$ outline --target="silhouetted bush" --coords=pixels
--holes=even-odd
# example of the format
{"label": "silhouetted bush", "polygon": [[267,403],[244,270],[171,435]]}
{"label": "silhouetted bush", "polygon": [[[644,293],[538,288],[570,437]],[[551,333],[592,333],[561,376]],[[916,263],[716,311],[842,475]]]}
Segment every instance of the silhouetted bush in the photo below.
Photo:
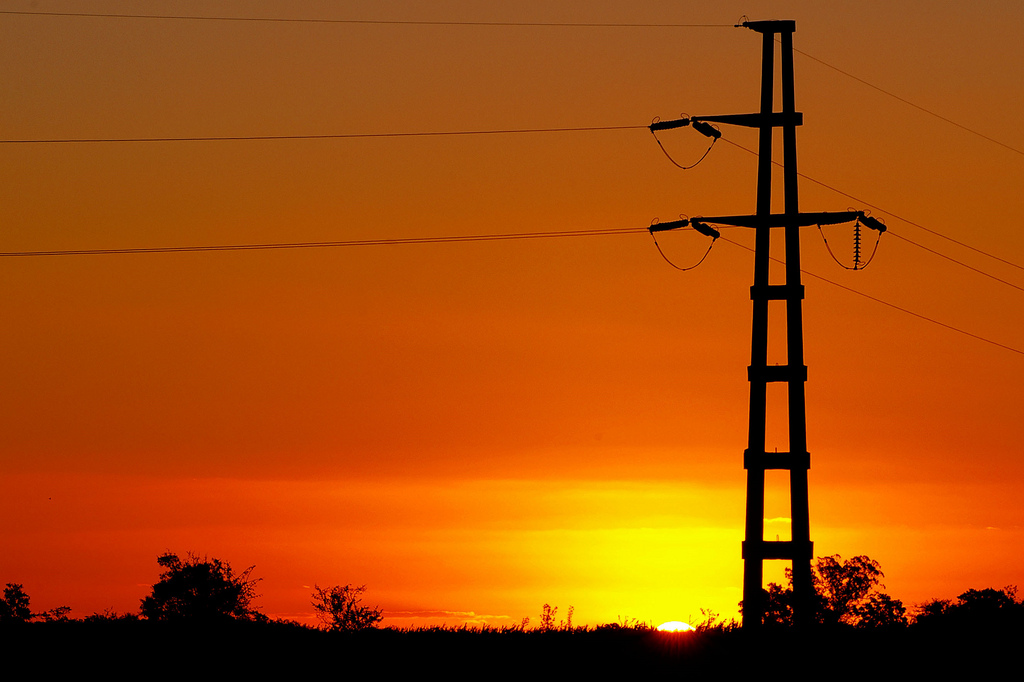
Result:
{"label": "silhouetted bush", "polygon": [[696,632],[704,634],[713,633],[723,633],[737,631],[740,627],[740,623],[733,618],[728,620],[720,620],[720,615],[710,609],[700,608],[702,618],[699,622],[693,623],[691,618],[691,624],[694,628]]}
{"label": "silhouetted bush", "polygon": [[91,623],[120,622],[134,622],[139,620],[139,615],[134,613],[119,613],[111,609],[107,609],[100,613],[94,613],[84,618],[84,622]]}
{"label": "silhouetted bush", "polygon": [[656,629],[652,625],[635,618],[623,618],[620,616],[618,622],[600,624],[595,627],[595,630],[604,631],[624,631],[647,632]]}
{"label": "silhouetted bush", "polygon": [[266,618],[252,607],[252,602],[256,597],[255,586],[259,579],[249,578],[254,566],[235,576],[230,565],[217,559],[201,559],[190,554],[183,562],[176,554],[166,553],[157,558],[158,564],[166,569],[161,575],[159,581],[153,585],[152,594],[141,601],[141,613],[145,619],[161,621],[211,621],[236,619],[249,620]]}
{"label": "silhouetted bush", "polygon": [[312,606],[318,618],[326,629],[337,631],[356,631],[374,627],[383,617],[381,609],[360,605],[361,595],[366,589],[365,585],[356,587],[352,585],[336,586],[326,589],[315,585],[312,597]]}

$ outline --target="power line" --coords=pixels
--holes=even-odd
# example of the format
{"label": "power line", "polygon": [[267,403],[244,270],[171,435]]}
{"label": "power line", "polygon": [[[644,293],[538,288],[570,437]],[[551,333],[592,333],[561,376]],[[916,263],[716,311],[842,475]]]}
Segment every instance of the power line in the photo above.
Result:
{"label": "power line", "polygon": [[[391,132],[387,133],[348,133],[301,135],[206,136],[111,138],[47,138],[0,139],[0,144],[67,144],[205,142],[230,141],[266,141],[393,138],[491,135],[611,131],[646,129],[649,125],[613,125],[609,126],[589,126],[442,131]],[[834,192],[892,216],[908,224],[970,250],[1013,267],[1024,270],[1023,266],[955,239],[862,199],[798,171],[799,176]],[[756,156],[757,152],[724,137],[724,142]],[[924,247],[906,238],[905,240],[919,247]],[[774,165],[781,165],[773,160]]]}
{"label": "power line", "polygon": [[552,27],[575,28],[735,28],[734,24],[653,23],[603,22],[538,22],[516,21],[468,21],[344,19],[267,17],[217,16],[193,15],[158,15],[114,13],[14,11],[0,11],[0,15],[43,16],[56,17],[167,20],[234,22],[293,23],[367,25],[458,26],[501,27]]}
{"label": "power line", "polygon": [[978,248],[927,227],[893,212],[850,194],[802,173],[797,173],[800,177],[854,200],[866,206],[883,212],[903,222],[969,250],[1018,269],[1024,270],[1024,266]]}
{"label": "power line", "polygon": [[913,241],[908,238],[888,230],[891,235],[896,238],[911,244],[932,254],[961,266],[965,268],[1018,290],[1024,292],[1024,288],[1018,285],[996,276],[951,257]]}
{"label": "power line", "polygon": [[[47,250],[6,252],[0,252],[0,258],[19,257],[76,256],[117,255],[270,250],[426,244],[517,240],[527,239],[622,235],[648,233],[648,227],[615,228],[542,232],[531,232],[380,239],[274,243],[259,243],[165,247]],[[801,271],[807,275],[918,318],[1023,355],[1024,351],[1014,348],[933,319],[845,286],[805,270]],[[726,242],[750,251],[750,247],[723,237]],[[772,257],[775,262],[784,263],[779,259]]]}
{"label": "power line", "polygon": [[471,242],[614,235],[647,233],[647,228],[609,228],[607,229],[573,230],[546,232],[530,232],[495,234],[459,235],[429,237],[303,242],[229,244],[219,245],[196,245],[164,247],[47,250],[0,252],[0,257],[80,256],[167,253],[267,250],[396,245]]}
{"label": "power line", "polygon": [[[943,322],[862,292],[811,272],[805,269],[801,269],[801,273],[822,281],[849,292],[904,313],[928,322],[1021,355],[1024,355],[1024,350],[1012,347]],[[725,237],[720,237],[726,242],[752,252],[754,249]],[[775,263],[785,264],[784,260],[774,257],[770,257]]]}
{"label": "power line", "polygon": [[209,136],[176,137],[94,138],[60,138],[50,139],[40,138],[8,139],[0,140],[0,144],[61,144],[84,143],[125,143],[247,141],[303,140],[427,137],[552,133],[608,131],[647,129],[647,125],[619,125],[617,126],[592,126],[503,129],[374,133],[353,133],[298,135]]}
{"label": "power line", "polygon": [[[63,144],[246,141],[354,139],[551,133],[630,130],[648,127],[640,125],[620,125],[614,126],[560,127],[541,128],[375,133],[355,133],[296,135],[206,136],[111,138],[60,138],[54,139],[32,138],[0,140],[0,144]],[[730,24],[654,24],[543,22],[465,22],[386,20],[362,20],[238,17],[217,17],[194,15],[150,15],[67,12],[0,11],[9,15],[152,19],[337,23],[359,23],[447,25],[542,26],[669,27],[734,27]],[[1023,266],[947,236],[802,173],[797,172],[799,176],[858,202],[886,213],[904,222],[963,247],[1013,267],[1024,270]],[[1022,151],[985,135],[914,103],[856,76],[804,51],[794,48],[795,52],[926,113],[1023,155]],[[903,238],[907,242],[980,273],[1018,288],[1014,285],[907,239]],[[755,155],[754,151],[727,139],[728,143]]]}
{"label": "power line", "polygon": [[[925,226],[879,206],[869,202],[798,171],[798,176],[809,181],[855,201],[859,203],[887,214],[905,223],[977,253],[1018,269],[1024,270],[1024,266],[970,245]],[[737,148],[757,156],[757,152],[722,136],[723,141]],[[772,163],[777,166],[782,166],[779,162],[773,160]],[[911,243],[918,244],[905,240]]]}
{"label": "power line", "polygon": [[[0,10],[0,15],[82,18],[239,22],[360,25],[456,26],[475,27],[541,27],[576,28],[736,28],[736,24],[659,23],[651,22],[561,22],[405,20],[349,19],[224,16],[190,15],[155,15],[120,13],[52,12]],[[793,51],[843,75],[929,115],[1023,156],[1024,151],[978,131],[900,96],[795,47]],[[288,136],[265,138],[215,138],[220,139],[303,139]],[[172,141],[159,138],[145,141]],[[110,141],[144,141],[131,139]]]}
{"label": "power line", "polygon": [[944,116],[904,98],[892,92],[882,88],[852,74],[806,52],[793,48],[793,51],[820,64],[907,105],[956,127],[966,131],[1018,154],[1024,156],[1024,150],[1012,146]]}
{"label": "power line", "polygon": [[[352,133],[300,135],[208,136],[184,137],[92,138],[24,139],[0,140],[0,144],[46,144],[180,142],[241,141],[355,139],[490,135],[636,130],[650,127],[642,125],[619,125],[615,126],[593,126],[479,130],[372,133]],[[1018,269],[1024,268],[1020,265],[940,233],[798,171],[800,177],[867,206],[883,212],[911,225],[963,247]],[[1003,279],[938,252],[893,232],[893,236],[973,271],[1017,289],[1024,289]],[[244,245],[238,248],[302,248],[302,246]],[[725,142],[756,156],[757,152],[724,137]],[[237,248],[199,247],[195,249],[188,247],[182,250],[240,250]],[[39,252],[39,255],[64,255],[56,252]],[[773,160],[773,164],[779,166],[779,162]],[[18,253],[1,255],[24,255]],[[342,246],[349,244],[337,243]]]}
{"label": "power line", "polygon": [[[632,130],[649,127],[641,125],[561,127],[514,129],[495,129],[468,131],[437,131],[303,135],[221,136],[124,138],[80,138],[0,140],[0,144],[53,144],[98,143],[178,142],[300,140],[423,137],[580,132]],[[906,223],[988,257],[1019,269],[1024,267],[928,228],[798,171],[799,176],[864,205],[886,213]],[[343,242],[233,245],[192,247],[158,247],[154,252],[232,250],[286,248],[304,248],[314,246],[348,246],[362,244]],[[1024,292],[1022,287],[917,243],[910,239],[889,231],[897,238],[966,268]],[[84,255],[88,253],[141,253],[149,250],[130,250],[110,249],[104,250],[0,253],[0,256],[41,255]],[[756,156],[757,152],[723,137],[725,142]],[[480,238],[458,238],[467,241],[480,241]],[[494,238],[534,238],[527,236]],[[535,236],[564,236],[556,234]],[[775,160],[772,164],[781,165]]]}
{"label": "power line", "polygon": [[[614,229],[390,239],[163,247],[7,252],[0,252],[0,257],[16,257],[261,250],[439,243],[628,234],[644,232],[647,228],[620,228]],[[44,12],[0,10],[1,15],[127,19],[333,24],[513,27],[644,28],[733,28],[735,24],[677,24],[655,23],[434,21],[418,20],[371,20],[171,15],[110,14],[75,12]],[[409,137],[624,130],[644,128],[648,126],[614,126],[483,130],[475,131],[433,131],[398,133],[365,133],[347,134],[125,138],[80,138],[0,140],[0,144],[45,144],[143,142],[302,140]],[[1002,142],[910,101],[794,47],[793,51],[914,108],[1023,156],[1024,151]],[[861,292],[805,270],[800,270],[805,274],[860,296],[929,322],[1022,355],[1023,351],[966,331]],[[918,224],[801,173],[796,173],[801,177],[959,245],[1018,268],[1024,267],[988,253]],[[957,264],[1023,291],[1023,288],[893,233],[898,238]],[[754,151],[726,139],[728,143],[756,155]],[[753,249],[725,238],[727,242],[748,250]],[[772,261],[784,262],[772,256]]]}

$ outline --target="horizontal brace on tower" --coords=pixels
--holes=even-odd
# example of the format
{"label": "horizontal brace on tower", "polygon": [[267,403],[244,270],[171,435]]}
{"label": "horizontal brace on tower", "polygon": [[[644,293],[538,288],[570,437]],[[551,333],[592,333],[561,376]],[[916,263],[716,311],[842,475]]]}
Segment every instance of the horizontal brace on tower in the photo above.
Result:
{"label": "horizontal brace on tower", "polygon": [[797,366],[785,365],[769,365],[761,367],[752,366],[748,367],[748,381],[753,382],[760,380],[766,383],[800,381],[807,382],[807,367],[804,365]]}
{"label": "horizontal brace on tower", "polygon": [[798,541],[748,541],[742,541],[742,559],[781,560],[809,560],[813,558],[813,541],[804,542]]}
{"label": "horizontal brace on tower", "polygon": [[774,112],[769,114],[758,113],[703,116],[695,116],[690,118],[690,122],[710,122],[754,128],[773,127],[783,127],[789,125],[799,126],[803,124],[803,116],[801,112],[786,113],[780,112]]}
{"label": "horizontal brace on tower", "polygon": [[744,451],[744,468],[748,470],[808,470],[810,466],[810,454],[806,452],[795,453],[785,452],[754,452],[748,449]]}
{"label": "horizontal brace on tower", "polygon": [[750,296],[752,300],[796,300],[805,298],[805,289],[803,285],[766,285],[760,286],[756,285],[751,287]]}

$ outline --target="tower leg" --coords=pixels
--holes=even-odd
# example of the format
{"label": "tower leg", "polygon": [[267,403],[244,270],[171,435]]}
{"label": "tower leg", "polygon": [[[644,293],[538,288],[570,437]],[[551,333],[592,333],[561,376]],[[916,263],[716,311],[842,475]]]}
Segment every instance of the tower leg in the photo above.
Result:
{"label": "tower leg", "polygon": [[[744,459],[747,476],[747,501],[744,545],[743,628],[759,629],[764,621],[763,561],[770,559],[790,560],[792,565],[794,622],[801,627],[812,624],[814,616],[814,593],[811,566],[813,551],[809,530],[808,469],[805,392],[806,373],[803,350],[802,313],[803,287],[801,283],[796,152],[797,115],[795,109],[792,36],[795,26],[792,22],[759,22],[751,26],[763,34],[762,61],[761,114],[757,192],[757,216],[771,216],[771,189],[775,35],[780,35],[782,101],[784,213],[794,219],[784,227],[785,253],[785,286],[769,287],[769,271],[771,228],[763,224],[755,228],[755,242],[751,360],[749,371],[750,397],[748,444]],[[790,473],[791,541],[765,542],[764,534],[765,469],[788,469]],[[769,458],[766,450],[767,382],[787,381],[789,452]],[[767,352],[770,299],[786,301],[786,366],[769,373]]]}
{"label": "tower leg", "polygon": [[[763,596],[763,534],[765,471],[758,455],[765,452],[765,434],[767,390],[763,368],[767,367],[768,323],[768,308],[767,287],[769,283],[770,227],[757,227],[755,235],[754,275],[751,356],[749,374],[750,388],[748,444],[744,459],[747,472],[745,539],[743,551],[744,568],[742,620],[744,628],[758,628],[762,625],[765,606]],[[774,87],[774,34],[764,33],[762,49],[762,74],[760,112],[764,117],[759,133],[759,154],[757,184],[757,215],[769,216],[771,212],[772,138],[773,128],[769,119],[773,109]]]}

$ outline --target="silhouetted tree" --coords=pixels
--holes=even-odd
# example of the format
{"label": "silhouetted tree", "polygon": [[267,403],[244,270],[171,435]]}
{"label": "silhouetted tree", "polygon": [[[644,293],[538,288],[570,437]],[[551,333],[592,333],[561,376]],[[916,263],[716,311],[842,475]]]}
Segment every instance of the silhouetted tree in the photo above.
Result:
{"label": "silhouetted tree", "polygon": [[879,563],[865,556],[857,556],[844,562],[839,554],[816,559],[812,574],[815,591],[821,601],[819,616],[823,622],[832,624],[841,623],[855,625],[858,620],[857,609],[863,605],[872,589],[880,584],[880,580],[884,577]]}
{"label": "silhouetted tree", "polygon": [[68,606],[59,606],[35,615],[32,617],[40,619],[44,622],[66,622],[70,620],[69,615],[72,609]]}
{"label": "silhouetted tree", "polygon": [[770,626],[791,625],[793,617],[792,606],[792,587],[784,588],[776,583],[770,583],[768,589],[765,593],[765,604],[764,623]]}
{"label": "silhouetted tree", "polygon": [[894,599],[884,593],[871,593],[865,601],[852,609],[855,618],[854,625],[859,628],[886,628],[905,627],[908,623],[906,613],[906,609],[900,600]]}
{"label": "silhouetted tree", "polygon": [[[865,556],[858,556],[846,561],[839,555],[817,558],[812,566],[812,581],[815,594],[814,605],[814,621],[820,624],[834,625],[841,624],[865,627],[906,624],[905,608],[902,603],[875,589],[883,576],[879,563]],[[790,626],[793,622],[792,570],[785,569],[789,585],[785,588],[777,583],[770,583],[763,596],[765,601],[765,625]]]}
{"label": "silhouetted tree", "polygon": [[153,585],[152,594],[141,601],[141,615],[147,619],[170,621],[180,620],[207,621],[237,619],[260,619],[265,618],[252,607],[252,602],[256,597],[255,586],[259,579],[250,578],[253,566],[235,576],[230,565],[217,559],[200,558],[190,554],[183,562],[176,554],[166,553],[157,558],[157,563],[165,569],[157,583]]}
{"label": "silhouetted tree", "polygon": [[955,601],[935,599],[918,607],[915,623],[924,626],[947,626],[959,628],[967,627],[988,629],[1009,628],[1018,628],[1024,624],[1024,603],[1016,600],[1016,587],[1009,586],[1001,590],[989,588],[979,590],[971,589],[959,595]]}
{"label": "silhouetted tree", "polygon": [[949,600],[933,599],[933,600],[917,606],[917,612],[915,616],[915,623],[931,623],[936,621],[942,617],[952,602]]}
{"label": "silhouetted tree", "polygon": [[958,596],[957,603],[949,607],[952,611],[971,615],[979,619],[994,617],[998,614],[1012,612],[1018,610],[1022,605],[1016,601],[1016,586],[1009,586],[1000,591],[990,588],[980,590],[970,589]]}
{"label": "silhouetted tree", "polygon": [[21,584],[7,583],[3,591],[3,600],[0,604],[0,622],[4,623],[21,622],[26,622],[33,617],[29,607],[30,597],[25,593]]}
{"label": "silhouetted tree", "polygon": [[381,609],[360,605],[361,597],[367,587],[350,585],[336,586],[326,589],[315,585],[312,597],[312,605],[318,618],[327,629],[337,631],[356,631],[374,627],[383,617]]}

